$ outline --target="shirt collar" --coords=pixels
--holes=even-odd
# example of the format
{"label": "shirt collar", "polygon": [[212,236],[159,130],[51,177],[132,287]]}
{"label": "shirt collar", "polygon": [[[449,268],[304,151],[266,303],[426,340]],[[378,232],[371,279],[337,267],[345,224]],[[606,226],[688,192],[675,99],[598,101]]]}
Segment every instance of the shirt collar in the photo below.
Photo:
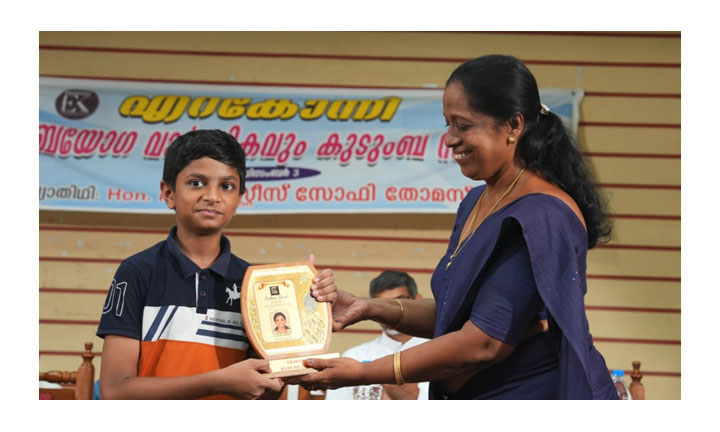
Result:
{"label": "shirt collar", "polygon": [[[186,278],[203,269],[202,269],[185,255],[179,248],[175,239],[177,228],[175,225],[170,231],[167,240],[168,249],[171,255],[175,258],[179,265],[183,277]],[[229,240],[222,234],[220,242],[221,250],[219,256],[209,268],[211,270],[224,278],[227,277],[230,262],[231,250]]]}

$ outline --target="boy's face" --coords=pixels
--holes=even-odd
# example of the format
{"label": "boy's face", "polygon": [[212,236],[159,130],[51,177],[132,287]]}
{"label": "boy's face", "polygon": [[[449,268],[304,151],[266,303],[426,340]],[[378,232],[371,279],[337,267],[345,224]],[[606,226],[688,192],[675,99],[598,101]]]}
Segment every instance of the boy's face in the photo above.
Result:
{"label": "boy's face", "polygon": [[207,157],[192,161],[177,175],[175,191],[167,183],[161,182],[162,194],[169,209],[175,209],[178,228],[198,234],[211,234],[221,231],[230,221],[235,212],[241,198],[239,193],[240,177],[235,169],[223,163]]}

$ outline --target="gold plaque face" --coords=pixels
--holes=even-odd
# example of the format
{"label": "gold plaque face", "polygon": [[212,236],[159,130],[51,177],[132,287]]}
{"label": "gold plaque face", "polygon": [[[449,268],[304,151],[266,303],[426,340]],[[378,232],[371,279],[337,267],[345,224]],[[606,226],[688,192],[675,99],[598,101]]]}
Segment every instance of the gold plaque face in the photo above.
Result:
{"label": "gold plaque face", "polygon": [[307,374],[315,370],[303,367],[302,360],[309,357],[320,358],[337,357],[338,353],[327,355],[327,351],[330,341],[332,324],[331,304],[323,302],[317,302],[311,295],[310,287],[318,271],[308,262],[295,262],[269,265],[252,266],[246,271],[241,291],[241,306],[243,322],[252,346],[261,357],[269,360],[273,377]]}

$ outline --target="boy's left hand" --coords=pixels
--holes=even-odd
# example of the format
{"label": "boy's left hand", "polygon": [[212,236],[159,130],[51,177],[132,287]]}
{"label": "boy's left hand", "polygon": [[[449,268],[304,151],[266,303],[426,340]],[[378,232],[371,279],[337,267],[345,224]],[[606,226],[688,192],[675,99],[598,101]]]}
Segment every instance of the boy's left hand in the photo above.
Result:
{"label": "boy's left hand", "polygon": [[[324,269],[318,271],[318,275],[313,279],[313,283],[311,286],[311,295],[319,302],[330,302],[331,304],[335,302],[337,298],[337,288],[334,279],[334,273],[332,269]],[[314,253],[309,256],[309,260],[314,266],[315,258]]]}

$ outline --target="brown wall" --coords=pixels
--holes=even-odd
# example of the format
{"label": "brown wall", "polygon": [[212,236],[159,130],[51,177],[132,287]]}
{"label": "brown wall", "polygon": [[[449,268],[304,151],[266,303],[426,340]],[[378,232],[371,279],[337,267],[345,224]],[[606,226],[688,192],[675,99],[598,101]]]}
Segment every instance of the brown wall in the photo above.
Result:
{"label": "brown wall", "polygon": [[[40,32],[40,75],[53,76],[199,82],[391,87],[443,86],[448,74],[463,60],[490,53],[512,54],[525,61],[535,75],[541,88],[584,88],[586,95],[581,106],[579,135],[581,148],[598,171],[598,181],[609,194],[616,227],[612,242],[589,252],[587,312],[593,335],[610,368],[631,369],[632,360],[641,360],[648,399],[680,399],[680,33],[557,33],[303,32],[190,33],[180,32]],[[40,369],[76,369],[84,341],[92,341],[100,354],[103,340],[93,336],[107,289],[120,260],[163,239],[174,218],[170,215],[138,215],[40,210],[39,331]],[[417,280],[422,296],[432,298],[428,283],[432,271],[445,249],[454,215],[405,214],[265,215],[236,215],[228,230],[234,253],[251,262],[297,261],[315,252],[319,267],[334,267],[340,288],[365,296],[369,281],[384,268],[405,269]],[[340,351],[375,337],[379,328],[371,323],[361,323],[333,336],[331,351]]]}

